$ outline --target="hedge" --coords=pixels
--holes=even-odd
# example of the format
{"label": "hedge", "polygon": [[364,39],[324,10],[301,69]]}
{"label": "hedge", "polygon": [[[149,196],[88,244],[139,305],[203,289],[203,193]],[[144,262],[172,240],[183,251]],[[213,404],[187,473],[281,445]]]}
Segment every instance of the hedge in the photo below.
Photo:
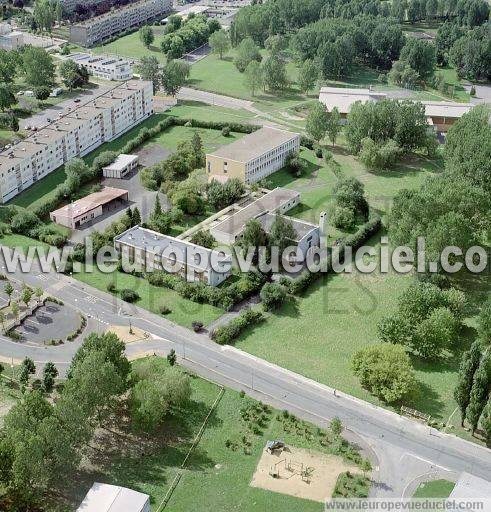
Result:
{"label": "hedge", "polygon": [[174,274],[170,274],[163,271],[154,271],[146,274],[146,278],[150,285],[168,288],[175,291],[184,298],[197,303],[205,303],[228,310],[234,305],[244,300],[260,290],[265,282],[267,278],[258,272],[252,271],[242,276],[235,282],[227,286],[215,287],[203,283],[189,282]]}
{"label": "hedge", "polygon": [[[336,249],[341,253],[340,260],[344,257],[344,251],[346,247],[350,247],[354,250],[358,249],[362,244],[380,230],[382,225],[380,217],[376,217],[368,221],[353,234],[345,238]],[[305,269],[298,277],[291,280],[289,286],[290,293],[297,295],[306,289],[319,277],[325,273],[323,272],[319,272],[313,273]],[[332,272],[331,255],[327,256],[327,273]]]}
{"label": "hedge", "polygon": [[210,334],[210,337],[217,343],[221,345],[228,344],[234,340],[248,327],[254,324],[256,324],[264,320],[264,314],[260,311],[256,309],[246,309],[241,312],[240,315],[235,318],[225,325],[217,328]]}

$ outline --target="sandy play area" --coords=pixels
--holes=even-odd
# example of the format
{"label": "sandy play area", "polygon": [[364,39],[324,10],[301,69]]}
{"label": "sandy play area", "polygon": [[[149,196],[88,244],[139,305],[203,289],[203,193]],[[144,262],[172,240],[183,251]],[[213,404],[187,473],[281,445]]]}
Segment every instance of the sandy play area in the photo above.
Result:
{"label": "sandy play area", "polygon": [[125,343],[130,343],[145,340],[149,338],[149,335],[142,330],[136,327],[131,327],[131,334],[129,326],[122,326],[112,325],[107,328],[106,332],[111,332],[117,335],[119,339]]}
{"label": "sandy play area", "polygon": [[[264,449],[250,485],[256,487],[301,498],[322,502],[331,497],[339,474],[348,471],[355,473],[362,473],[357,466],[345,463],[342,458],[332,455],[288,446],[286,451],[271,454]],[[269,472],[277,472],[280,476],[274,479]],[[305,474],[302,478],[302,469]]]}

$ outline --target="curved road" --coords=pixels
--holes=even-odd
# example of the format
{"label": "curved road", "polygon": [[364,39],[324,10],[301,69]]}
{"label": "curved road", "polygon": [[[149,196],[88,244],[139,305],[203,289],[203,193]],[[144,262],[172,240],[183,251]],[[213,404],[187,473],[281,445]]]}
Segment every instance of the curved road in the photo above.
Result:
{"label": "curved road", "polygon": [[[401,496],[415,479],[426,473],[447,472],[458,473],[465,471],[491,481],[491,452],[487,449],[428,427],[325,386],[229,346],[219,346],[205,337],[140,308],[121,301],[109,294],[97,290],[64,275],[56,273],[42,274],[33,270],[29,273],[22,273],[19,269],[11,273],[6,271],[2,253],[0,263],[9,278],[25,282],[32,287],[42,286],[46,292],[61,299],[67,304],[78,309],[89,318],[89,329],[102,330],[109,324],[132,325],[151,333],[152,337],[145,341],[129,344],[126,349],[129,358],[146,353],[166,354],[173,347],[184,365],[213,381],[238,390],[242,389],[252,396],[281,409],[286,409],[321,426],[325,426],[333,416],[338,416],[347,428],[360,436],[375,452],[379,461],[378,481],[373,492],[378,496]],[[62,371],[67,366],[78,346],[76,342],[54,347],[38,347],[15,342],[2,337],[0,341],[0,357],[19,359],[28,356],[39,362],[54,361]]]}

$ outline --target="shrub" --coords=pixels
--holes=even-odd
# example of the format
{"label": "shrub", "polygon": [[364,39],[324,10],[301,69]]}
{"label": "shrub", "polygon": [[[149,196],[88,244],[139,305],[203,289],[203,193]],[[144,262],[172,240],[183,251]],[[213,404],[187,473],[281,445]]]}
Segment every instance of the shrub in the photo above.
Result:
{"label": "shrub", "polygon": [[202,330],[204,323],[200,321],[193,321],[192,324],[193,331],[196,333],[200,332]]}
{"label": "shrub", "polygon": [[161,305],[159,308],[159,310],[162,315],[166,315],[171,313],[172,312],[171,308],[170,308],[166,305]]}
{"label": "shrub", "polygon": [[224,126],[221,131],[223,137],[229,137],[231,132],[229,126]]}
{"label": "shrub", "polygon": [[234,340],[249,326],[260,322],[264,319],[264,315],[260,311],[252,309],[246,309],[240,313],[240,315],[232,320],[226,325],[218,327],[212,334],[212,339],[217,343],[221,345],[228,344]]}
{"label": "shrub", "polygon": [[355,214],[353,210],[347,207],[337,205],[334,209],[331,216],[331,220],[334,226],[339,229],[348,230],[353,228],[355,224]]}
{"label": "shrub", "polygon": [[132,303],[136,302],[140,297],[138,293],[131,289],[123,289],[121,292],[121,299],[127,302]]}
{"label": "shrub", "polygon": [[281,306],[287,297],[287,288],[281,284],[275,283],[266,283],[262,288],[260,294],[261,299],[264,307],[266,311],[271,311],[269,310],[275,309]]}
{"label": "shrub", "polygon": [[318,145],[315,149],[315,154],[317,158],[322,158],[323,156],[323,151],[321,147],[319,146]]}
{"label": "shrub", "polygon": [[114,281],[109,281],[106,288],[108,292],[112,293],[116,292],[116,285]]}

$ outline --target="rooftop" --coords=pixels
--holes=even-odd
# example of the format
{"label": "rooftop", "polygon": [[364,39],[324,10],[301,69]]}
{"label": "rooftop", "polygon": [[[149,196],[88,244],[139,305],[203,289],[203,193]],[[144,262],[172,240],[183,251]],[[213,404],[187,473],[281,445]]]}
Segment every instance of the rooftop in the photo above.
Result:
{"label": "rooftop", "polygon": [[386,98],[386,94],[372,91],[371,89],[363,88],[353,88],[331,87],[322,87],[319,96],[319,101],[323,103],[330,112],[336,106],[341,114],[345,114],[349,112],[353,104],[358,101],[364,102],[373,101],[379,101]]}
{"label": "rooftop", "polygon": [[240,139],[228,144],[209,154],[211,155],[229,159],[233,161],[247,162],[262,155],[266,152],[274,148],[299,136],[297,133],[287,131],[268,127],[263,127],[258,130],[246,135]]}
{"label": "rooftop", "polygon": [[284,204],[293,199],[297,198],[300,194],[294,190],[278,187],[268,193],[216,225],[213,229],[225,233],[233,235],[238,235],[242,230],[248,221],[266,212],[272,212]]}
{"label": "rooftop", "polygon": [[280,215],[276,214],[272,214],[268,212],[256,218],[260,222],[263,229],[266,233],[270,233],[272,226],[274,222],[278,217],[282,217],[286,220],[291,223],[294,230],[295,230],[297,237],[291,241],[298,242],[305,236],[313,230],[317,228],[318,226],[309,222],[294,218]]}
{"label": "rooftop", "polygon": [[104,483],[94,483],[76,512],[132,512],[142,510],[149,499],[148,495],[124,487],[105,484]]}
{"label": "rooftop", "polygon": [[[188,263],[186,255],[189,249],[195,256],[195,261],[191,264],[195,267],[204,271],[210,268],[209,260],[212,253],[220,254],[220,252],[197,245],[168,235],[164,235],[155,231],[145,228],[139,226],[135,226],[115,237],[114,241],[119,242],[134,247],[147,250],[150,254],[156,254],[160,255],[167,247],[172,247],[176,252],[176,260],[181,263]],[[232,258],[222,253],[223,261],[227,261]],[[177,257],[182,256],[182,258]]]}
{"label": "rooftop", "polygon": [[73,60],[82,65],[102,66],[114,68],[123,65],[129,65],[129,61],[127,59],[105,56],[107,55],[92,55],[88,53],[75,53],[66,58]]}
{"label": "rooftop", "polygon": [[128,194],[127,190],[110,187],[104,187],[101,191],[90,194],[72,203],[66,205],[50,213],[55,216],[71,217],[72,218],[78,217],[98,207]]}
{"label": "rooftop", "polygon": [[121,154],[108,166],[104,167],[104,170],[117,171],[122,170],[128,165],[132,163],[136,160],[138,160],[138,155],[126,154]]}
{"label": "rooftop", "polygon": [[425,113],[427,116],[444,117],[450,117],[459,118],[463,115],[471,110],[474,106],[473,104],[465,103],[446,102],[444,101],[440,102],[436,101],[424,101],[420,102],[425,106]]}
{"label": "rooftop", "polygon": [[162,0],[139,0],[129,4],[125,5],[109,11],[102,14],[86,20],[80,23],[73,25],[74,26],[91,27],[89,26],[94,25],[112,17],[124,15],[128,11],[134,10],[144,5],[153,3],[160,4],[164,7]]}

